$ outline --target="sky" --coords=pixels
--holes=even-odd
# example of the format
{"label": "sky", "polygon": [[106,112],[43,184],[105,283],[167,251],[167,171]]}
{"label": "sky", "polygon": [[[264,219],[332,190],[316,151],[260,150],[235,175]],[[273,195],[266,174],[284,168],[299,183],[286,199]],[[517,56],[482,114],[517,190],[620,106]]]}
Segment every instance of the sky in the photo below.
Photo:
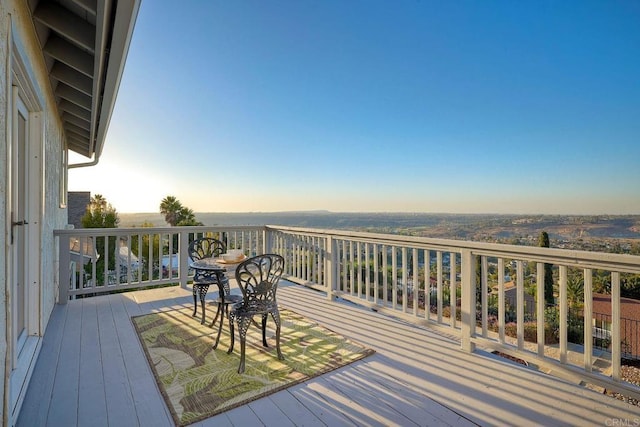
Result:
{"label": "sky", "polygon": [[[69,170],[69,190],[103,195],[119,212],[158,212],[162,199],[171,195],[196,212],[268,212],[289,211],[556,214],[640,214],[640,1],[599,1],[255,0],[142,0],[103,152],[97,166]],[[73,156],[71,162],[87,162],[85,157]]]}

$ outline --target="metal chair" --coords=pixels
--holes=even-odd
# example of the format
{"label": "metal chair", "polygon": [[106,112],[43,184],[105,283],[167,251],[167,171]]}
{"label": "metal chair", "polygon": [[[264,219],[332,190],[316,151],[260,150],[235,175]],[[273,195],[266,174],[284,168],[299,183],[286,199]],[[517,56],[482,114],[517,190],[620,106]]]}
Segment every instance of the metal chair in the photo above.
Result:
{"label": "metal chair", "polygon": [[284,258],[276,254],[257,255],[244,261],[236,268],[235,277],[243,295],[242,302],[233,305],[229,313],[229,318],[231,342],[228,353],[232,353],[234,346],[234,321],[237,322],[240,340],[240,362],[238,373],[243,373],[245,369],[245,358],[246,336],[248,328],[253,321],[253,316],[262,315],[262,339],[264,347],[268,347],[266,339],[266,326],[268,315],[272,316],[276,326],[276,347],[278,359],[284,360],[280,347],[280,333],[281,327],[280,316],[276,299],[276,294],[278,283],[283,273],[284,265]]}
{"label": "metal chair", "polygon": [[[217,309],[216,314],[210,325],[212,327],[220,315],[220,311],[223,307],[228,313],[228,305],[242,301],[242,295],[234,295],[230,293],[229,279],[226,276],[204,271],[195,271],[193,282],[193,291],[194,309],[193,316],[197,316],[197,303],[199,298],[201,304],[202,314],[201,324],[205,324],[205,299],[210,285],[217,285],[220,291],[216,301],[217,305]],[[188,253],[192,261],[196,261],[206,258],[215,258],[219,257],[226,252],[226,245],[221,241],[214,238],[204,237],[195,240],[189,244]]]}

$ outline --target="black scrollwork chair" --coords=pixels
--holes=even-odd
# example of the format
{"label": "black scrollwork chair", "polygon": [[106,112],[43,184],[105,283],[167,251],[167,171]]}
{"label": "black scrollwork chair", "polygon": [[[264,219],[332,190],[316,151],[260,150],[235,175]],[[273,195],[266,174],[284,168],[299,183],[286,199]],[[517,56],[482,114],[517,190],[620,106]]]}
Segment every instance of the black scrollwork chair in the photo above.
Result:
{"label": "black scrollwork chair", "polygon": [[280,317],[276,297],[277,286],[284,270],[284,258],[276,254],[257,255],[244,261],[236,268],[235,277],[243,295],[242,302],[232,305],[229,316],[231,342],[228,353],[233,352],[234,342],[234,321],[237,322],[240,341],[240,362],[238,373],[243,373],[245,368],[245,358],[246,336],[248,328],[253,321],[254,316],[258,315],[262,316],[262,334],[263,346],[268,347],[266,339],[266,326],[268,315],[272,316],[276,326],[276,347],[278,359],[284,360],[280,347],[280,332],[281,328]]}
{"label": "black scrollwork chair", "polygon": [[[228,312],[228,305],[242,301],[242,295],[234,295],[230,293],[229,280],[226,276],[219,276],[212,272],[198,270],[194,276],[193,283],[193,291],[194,309],[193,316],[197,316],[197,303],[199,298],[201,304],[202,314],[201,324],[205,324],[205,299],[209,286],[213,285],[217,285],[220,289],[225,291],[223,296],[221,291],[217,300],[217,312],[210,326],[213,326],[218,318],[223,304]],[[226,252],[226,245],[221,241],[214,238],[204,237],[195,240],[190,243],[188,250],[189,257],[194,261],[206,258],[215,258],[219,257]],[[219,277],[222,282],[222,287],[218,283]]]}

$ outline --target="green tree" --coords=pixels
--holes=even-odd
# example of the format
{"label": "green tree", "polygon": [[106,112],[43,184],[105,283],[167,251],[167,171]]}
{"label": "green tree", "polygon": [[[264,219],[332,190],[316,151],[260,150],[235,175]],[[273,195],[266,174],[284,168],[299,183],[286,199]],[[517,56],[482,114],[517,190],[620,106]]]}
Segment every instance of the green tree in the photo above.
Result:
{"label": "green tree", "polygon": [[102,195],[97,194],[91,198],[90,203],[87,207],[85,214],[82,218],[81,221],[84,228],[117,228],[120,221],[116,210]]}
{"label": "green tree", "polygon": [[[552,305],[555,303],[553,293],[553,276],[552,265],[544,263],[544,293],[546,305]],[[539,236],[539,247],[544,247],[549,248],[550,246],[549,237],[547,232],[542,231]]]}
{"label": "green tree", "polygon": [[205,225],[201,222],[196,220],[195,214],[191,208],[183,207],[180,211],[178,217],[178,221],[177,226],[200,226]]}
{"label": "green tree", "polygon": [[180,212],[182,211],[183,207],[180,201],[176,197],[172,196],[167,196],[161,201],[160,208],[160,213],[165,216],[165,221],[172,226],[177,226],[179,219]]}
{"label": "green tree", "polygon": [[583,279],[581,275],[577,273],[573,274],[570,274],[567,280],[567,297],[569,309],[578,309],[582,308],[583,304],[584,296],[584,283]]}
{"label": "green tree", "polygon": [[[120,221],[116,210],[100,193],[92,197],[84,215],[81,220],[82,224],[84,228],[117,228]],[[104,236],[95,237],[95,250],[98,257],[96,264],[96,270],[99,272],[104,271],[104,267],[105,259],[109,259],[108,269],[113,270],[115,265],[115,256],[105,256],[106,244],[107,238]],[[108,238],[108,245],[109,251],[113,252],[116,246],[116,237],[112,236]],[[92,274],[92,265],[90,264],[85,266],[85,270],[88,274]],[[104,276],[99,274],[97,279],[99,284],[104,283]]]}
{"label": "green tree", "polygon": [[593,278],[593,290],[595,293],[606,294],[610,294],[611,290],[610,275],[602,271],[596,271]]}
{"label": "green tree", "polygon": [[160,202],[160,213],[165,216],[165,221],[172,226],[198,226],[205,225],[201,222],[197,221],[193,210],[182,205],[182,204],[175,196],[167,196]]}
{"label": "green tree", "polygon": [[640,300],[640,274],[633,275],[629,275],[622,278],[621,283],[621,295],[624,297]]}
{"label": "green tree", "polygon": [[[156,233],[151,234],[143,234],[141,240],[134,238],[131,243],[132,252],[136,254],[143,263],[143,280],[147,280],[151,277],[160,278],[159,274],[162,254],[160,250],[160,235]],[[155,225],[147,221],[146,220],[141,227],[144,228],[151,228]],[[150,263],[149,256],[150,251],[153,259],[153,264]],[[154,276],[156,272],[158,275]]]}

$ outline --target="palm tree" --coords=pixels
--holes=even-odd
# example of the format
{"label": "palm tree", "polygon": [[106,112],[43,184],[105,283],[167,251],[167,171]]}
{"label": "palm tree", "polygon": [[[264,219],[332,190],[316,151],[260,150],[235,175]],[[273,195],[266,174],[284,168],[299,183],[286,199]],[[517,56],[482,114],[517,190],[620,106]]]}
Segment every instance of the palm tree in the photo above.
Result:
{"label": "palm tree", "polygon": [[182,210],[184,209],[180,201],[176,197],[172,196],[167,196],[161,201],[160,208],[160,213],[164,215],[166,222],[172,226],[176,226],[180,219]]}
{"label": "palm tree", "polygon": [[568,304],[569,308],[581,308],[583,304],[584,296],[584,283],[580,275],[571,275],[567,281],[567,296]]}
{"label": "palm tree", "polygon": [[178,226],[200,226],[205,225],[201,222],[196,220],[195,214],[193,210],[186,207],[182,207],[182,209],[178,212],[177,223]]}

